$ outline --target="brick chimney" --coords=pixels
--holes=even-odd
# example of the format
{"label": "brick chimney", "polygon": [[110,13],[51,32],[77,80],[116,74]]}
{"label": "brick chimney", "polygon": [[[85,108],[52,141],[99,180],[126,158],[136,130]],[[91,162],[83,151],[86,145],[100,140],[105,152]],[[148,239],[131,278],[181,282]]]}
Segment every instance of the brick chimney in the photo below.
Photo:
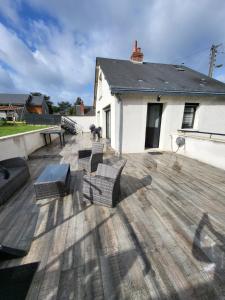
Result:
{"label": "brick chimney", "polygon": [[84,115],[84,103],[85,102],[81,101],[80,106],[80,114],[83,115]]}
{"label": "brick chimney", "polygon": [[137,47],[137,40],[135,40],[135,41],[132,54],[131,56],[131,60],[135,62],[142,62],[143,60],[144,55],[143,54],[141,51],[141,48],[139,47]]}

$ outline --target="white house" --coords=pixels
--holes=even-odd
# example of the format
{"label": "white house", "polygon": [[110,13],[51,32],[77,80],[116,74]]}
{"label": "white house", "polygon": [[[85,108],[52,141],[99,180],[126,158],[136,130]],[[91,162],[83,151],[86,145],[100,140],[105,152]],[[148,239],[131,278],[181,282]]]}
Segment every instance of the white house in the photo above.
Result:
{"label": "white house", "polygon": [[125,60],[101,58],[96,59],[95,87],[94,104],[96,108],[96,124],[102,127],[104,137],[109,139],[112,147],[119,153],[138,153],[152,150],[173,151],[177,149],[175,142],[177,135],[185,136],[186,145],[178,152],[225,169],[225,84],[182,65],[163,64],[142,62],[143,55],[136,43],[130,60]]}

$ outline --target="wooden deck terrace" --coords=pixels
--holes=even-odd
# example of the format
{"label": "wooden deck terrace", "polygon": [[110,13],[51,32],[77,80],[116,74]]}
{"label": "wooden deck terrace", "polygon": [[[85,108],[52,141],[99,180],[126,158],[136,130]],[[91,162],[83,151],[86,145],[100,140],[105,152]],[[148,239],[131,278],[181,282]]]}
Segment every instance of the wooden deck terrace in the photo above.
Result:
{"label": "wooden deck terrace", "polygon": [[[29,253],[24,258],[1,262],[0,268],[19,265],[39,261],[39,266],[30,287],[27,299],[158,299],[225,299],[225,171],[173,153],[149,153],[123,155],[128,160],[122,176],[122,191],[121,200],[115,209],[83,202],[80,196],[81,172],[77,170],[77,150],[89,146],[91,142],[88,135],[67,137],[67,145],[62,150],[56,142],[35,152],[28,161],[31,178],[0,210],[0,237],[11,243],[23,243],[31,231],[33,212],[38,213],[38,220]],[[71,194],[61,199],[53,198],[36,201],[32,184],[48,163],[70,163],[72,172]],[[112,152],[106,151],[105,158],[114,156]]]}

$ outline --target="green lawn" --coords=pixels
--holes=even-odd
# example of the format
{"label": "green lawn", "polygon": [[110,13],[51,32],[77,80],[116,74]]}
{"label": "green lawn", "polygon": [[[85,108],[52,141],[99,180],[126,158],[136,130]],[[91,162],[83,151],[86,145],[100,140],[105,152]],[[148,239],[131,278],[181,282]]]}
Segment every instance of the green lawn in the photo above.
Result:
{"label": "green lawn", "polygon": [[0,137],[16,134],[20,133],[27,132],[40,129],[47,128],[50,126],[38,125],[33,125],[21,124],[9,125],[7,124],[5,125],[0,126]]}

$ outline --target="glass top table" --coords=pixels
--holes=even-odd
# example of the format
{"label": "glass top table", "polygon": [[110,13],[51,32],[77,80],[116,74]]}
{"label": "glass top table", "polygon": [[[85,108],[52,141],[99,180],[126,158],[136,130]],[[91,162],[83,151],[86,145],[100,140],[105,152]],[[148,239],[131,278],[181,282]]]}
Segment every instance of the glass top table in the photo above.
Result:
{"label": "glass top table", "polygon": [[63,196],[67,194],[68,194],[70,181],[70,165],[68,164],[49,164],[43,171],[34,184],[34,188],[36,193],[36,197],[37,199],[46,198],[54,196]]}

